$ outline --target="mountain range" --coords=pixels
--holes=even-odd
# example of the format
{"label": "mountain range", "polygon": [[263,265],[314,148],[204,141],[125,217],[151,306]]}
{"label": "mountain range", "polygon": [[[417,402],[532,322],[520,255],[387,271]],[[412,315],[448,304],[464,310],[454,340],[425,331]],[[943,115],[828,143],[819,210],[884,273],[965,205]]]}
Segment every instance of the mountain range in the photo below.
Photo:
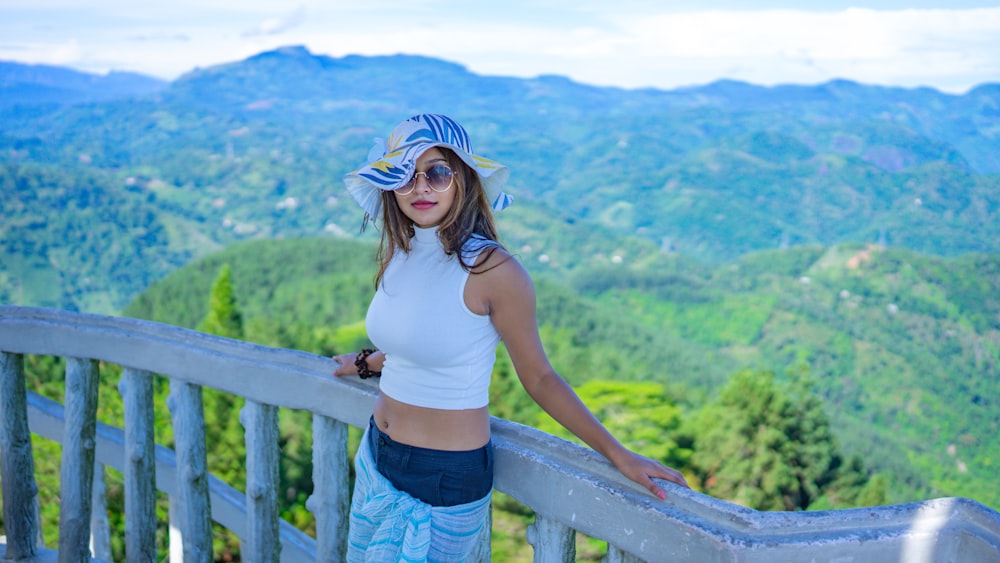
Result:
{"label": "mountain range", "polygon": [[[357,237],[361,214],[342,188],[341,176],[363,162],[374,137],[386,135],[397,122],[420,111],[452,114],[472,132],[476,150],[509,166],[516,205],[499,217],[509,244],[540,270],[558,272],[611,260],[638,261],[650,254],[673,251],[709,263],[721,263],[756,250],[811,244],[870,242],[944,256],[997,252],[1000,245],[1000,128],[1000,84],[984,84],[960,96],[924,89],[889,88],[839,81],[812,86],[764,87],[729,81],[669,91],[592,87],[553,75],[527,79],[475,75],[456,63],[415,56],[331,58],[291,46],[219,66],[195,70],[166,85],[139,78],[132,89],[105,89],[103,102],[85,85],[103,82],[71,72],[6,63],[0,126],[4,225],[0,234],[0,298],[107,312],[119,309],[144,287],[192,258],[247,238],[322,235]],[[27,85],[89,93],[59,104],[17,98]],[[95,210],[94,201],[104,202],[100,229],[62,213],[67,209]],[[73,252],[83,240],[92,253]]]}
{"label": "mountain range", "polygon": [[[236,245],[274,239],[315,238],[332,244],[375,241],[377,230],[360,231],[361,213],[343,188],[341,177],[363,162],[373,141],[410,115],[427,111],[452,115],[469,129],[477,152],[510,166],[514,205],[497,216],[502,240],[536,277],[556,305],[539,305],[558,335],[578,330],[563,354],[596,350],[603,341],[654,342],[659,349],[644,359],[652,367],[679,357],[684,384],[708,394],[739,364],[753,364],[780,371],[809,366],[850,450],[917,488],[973,495],[997,506],[1000,494],[989,479],[996,457],[996,385],[1000,363],[1000,125],[1000,84],[983,84],[962,95],[834,81],[823,84],[765,87],[730,81],[668,91],[593,87],[553,75],[526,79],[478,75],[447,61],[409,55],[333,58],[291,46],[189,73],[169,83],[127,74],[95,76],[58,68],[0,62],[0,302],[115,314],[150,298],[150,287],[190,287],[183,267],[236,247],[246,279],[260,264],[252,258],[262,247]],[[254,303],[294,310],[302,285],[278,291],[243,281],[255,290]],[[200,314],[194,304],[215,272],[219,257],[200,276],[200,292],[186,292],[185,317],[147,316],[193,326]],[[565,312],[591,306],[613,313],[581,330]],[[180,310],[161,290],[154,299]],[[305,272],[316,271],[298,246]],[[323,296],[311,279],[312,300]]]}
{"label": "mountain range", "polygon": [[0,61],[0,109],[31,106],[61,106],[118,99],[149,94],[162,90],[168,85],[166,81],[134,72],[111,72],[105,75],[96,75],[58,66],[38,64],[27,65],[14,62]]}

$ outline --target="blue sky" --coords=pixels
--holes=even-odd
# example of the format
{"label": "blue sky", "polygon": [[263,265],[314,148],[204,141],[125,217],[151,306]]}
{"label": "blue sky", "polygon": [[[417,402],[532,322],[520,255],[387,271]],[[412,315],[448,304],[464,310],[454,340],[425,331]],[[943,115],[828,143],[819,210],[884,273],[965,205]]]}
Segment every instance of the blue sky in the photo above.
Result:
{"label": "blue sky", "polygon": [[304,45],[314,53],[334,56],[409,53],[455,61],[480,74],[528,77],[557,73],[588,84],[669,89],[729,78],[765,85],[782,83],[813,84],[837,78],[908,87],[929,86],[958,94],[984,82],[1000,82],[1000,1],[787,2],[588,0],[508,0],[487,3],[464,0],[299,0],[187,0],[132,2],[117,0],[0,0],[0,60],[61,65],[92,72],[130,70],[172,79],[192,69],[236,60],[283,45]]}

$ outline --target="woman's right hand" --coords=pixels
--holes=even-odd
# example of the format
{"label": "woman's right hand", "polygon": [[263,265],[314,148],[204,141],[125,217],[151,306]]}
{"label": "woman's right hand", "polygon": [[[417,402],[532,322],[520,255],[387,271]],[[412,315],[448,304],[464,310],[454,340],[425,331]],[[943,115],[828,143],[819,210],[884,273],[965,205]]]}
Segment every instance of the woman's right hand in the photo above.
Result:
{"label": "woman's right hand", "polygon": [[357,357],[357,353],[350,353],[333,356],[332,359],[337,365],[333,373],[334,376],[357,375],[358,371],[357,367],[354,363]]}

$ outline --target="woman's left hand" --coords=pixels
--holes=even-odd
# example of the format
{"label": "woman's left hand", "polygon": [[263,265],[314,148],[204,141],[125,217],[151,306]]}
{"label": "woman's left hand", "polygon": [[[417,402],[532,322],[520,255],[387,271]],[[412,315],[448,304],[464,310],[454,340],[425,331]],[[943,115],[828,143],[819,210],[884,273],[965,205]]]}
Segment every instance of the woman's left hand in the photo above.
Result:
{"label": "woman's left hand", "polygon": [[675,469],[665,466],[654,460],[633,452],[629,452],[617,465],[618,469],[627,477],[645,487],[653,494],[662,500],[666,499],[666,493],[651,478],[657,478],[669,481],[686,488],[690,488],[683,475]]}

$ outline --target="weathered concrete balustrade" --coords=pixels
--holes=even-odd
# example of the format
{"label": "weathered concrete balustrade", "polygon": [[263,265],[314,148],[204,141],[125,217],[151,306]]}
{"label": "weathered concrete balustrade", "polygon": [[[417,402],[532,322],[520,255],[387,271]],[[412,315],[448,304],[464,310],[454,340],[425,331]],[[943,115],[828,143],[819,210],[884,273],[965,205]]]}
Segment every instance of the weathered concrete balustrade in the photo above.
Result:
{"label": "weathered concrete balustrade", "polygon": [[[373,385],[353,378],[334,379],[328,359],[301,352],[253,345],[150,322],[45,309],[2,306],[0,310],[0,455],[6,544],[0,546],[2,559],[80,561],[90,556],[110,560],[103,480],[94,478],[108,466],[123,472],[125,487],[125,540],[127,561],[155,561],[156,490],[170,497],[171,561],[212,561],[211,523],[215,521],[238,535],[246,561],[341,561],[345,552],[349,482],[347,427],[366,425],[375,395]],[[595,453],[510,421],[493,419],[497,488],[533,509],[537,516],[526,537],[535,549],[535,561],[573,561],[575,531],[609,542],[607,561],[857,562],[862,561],[1000,561],[1000,514],[970,499],[946,498],[895,506],[819,512],[758,512],[667,484],[668,501],[660,501],[627,480]],[[313,413],[313,494],[306,503],[316,520],[316,539],[278,519],[278,408],[303,409]],[[202,390],[206,386],[247,399],[240,418],[246,430],[246,496],[207,473]],[[58,555],[42,547],[38,500],[31,440],[32,433],[58,441],[62,448]],[[24,354],[54,355],[67,359],[65,406],[25,389]],[[123,367],[118,387],[126,410],[124,430],[97,423],[98,360]],[[173,452],[154,443],[152,374],[168,377],[171,387],[168,402],[176,442]],[[477,560],[490,560],[488,533],[482,534]]]}

